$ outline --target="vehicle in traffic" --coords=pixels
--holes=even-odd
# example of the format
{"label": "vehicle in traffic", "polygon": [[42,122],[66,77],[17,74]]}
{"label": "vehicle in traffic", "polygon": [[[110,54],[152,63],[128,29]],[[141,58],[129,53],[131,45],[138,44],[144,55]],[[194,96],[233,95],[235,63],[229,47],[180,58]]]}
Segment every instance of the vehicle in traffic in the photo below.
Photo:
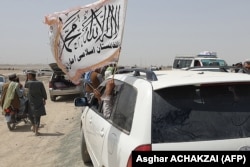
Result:
{"label": "vehicle in traffic", "polygon": [[79,84],[75,84],[71,82],[67,75],[60,69],[56,63],[51,63],[49,65],[53,71],[49,81],[49,93],[51,101],[56,101],[56,98],[59,96],[78,95],[83,96],[83,81],[80,81]]}
{"label": "vehicle in traffic", "polygon": [[[126,166],[131,167],[132,157],[132,151],[145,151],[210,150],[250,150],[250,112],[249,108],[250,94],[250,75],[243,75],[235,73],[219,72],[206,72],[178,70],[158,71],[154,71],[142,69],[126,69],[129,73],[114,74],[115,87],[112,93],[112,107],[110,118],[105,118],[103,114],[103,103],[98,103],[94,95],[89,101],[84,97],[74,99],[75,106],[82,110],[81,123],[81,150],[83,162],[86,163],[92,162],[94,166],[109,166],[122,167]],[[110,77],[97,88],[102,95],[106,84],[113,77]]]}
{"label": "vehicle in traffic", "polygon": [[7,82],[6,77],[6,76],[0,74],[0,96],[2,93],[2,88],[3,84]]}
{"label": "vehicle in traffic", "polygon": [[[5,111],[6,113],[6,115],[5,115],[7,126],[10,131],[14,130],[19,123],[24,122],[25,124],[30,123],[30,122],[27,110],[25,111],[18,111],[13,108],[11,106]],[[25,104],[26,106],[25,107],[28,105],[26,104]]]}
{"label": "vehicle in traffic", "polygon": [[42,68],[44,69],[39,69],[37,73],[38,76],[51,76],[53,72],[52,70],[47,68]]}
{"label": "vehicle in traffic", "polygon": [[161,70],[161,67],[154,66],[150,66],[150,70],[155,71]]}
{"label": "vehicle in traffic", "polygon": [[173,67],[171,68],[176,69],[186,69],[192,67],[214,67],[227,66],[227,65],[226,61],[220,58],[218,58],[216,52],[213,52],[205,51],[200,53],[196,56],[176,56],[174,60]]}

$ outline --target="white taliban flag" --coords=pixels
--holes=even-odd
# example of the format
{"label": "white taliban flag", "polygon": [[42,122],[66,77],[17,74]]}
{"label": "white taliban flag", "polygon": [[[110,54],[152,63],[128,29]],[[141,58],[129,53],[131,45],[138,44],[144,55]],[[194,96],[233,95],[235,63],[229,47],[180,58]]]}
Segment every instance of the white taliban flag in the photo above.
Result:
{"label": "white taliban flag", "polygon": [[127,0],[102,0],[85,6],[67,10],[66,11],[58,12],[45,16],[45,23],[49,25],[50,27],[49,35],[52,52],[58,65],[69,77],[74,83],[78,83],[80,78],[84,72],[96,69],[112,63],[118,62],[121,47],[124,28],[126,14]]}

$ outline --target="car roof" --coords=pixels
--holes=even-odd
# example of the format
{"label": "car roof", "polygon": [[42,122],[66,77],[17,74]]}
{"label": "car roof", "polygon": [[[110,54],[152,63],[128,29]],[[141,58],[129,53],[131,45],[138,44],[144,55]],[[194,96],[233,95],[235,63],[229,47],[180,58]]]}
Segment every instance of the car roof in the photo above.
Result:
{"label": "car roof", "polygon": [[204,57],[190,56],[178,56],[174,58],[177,59],[193,59],[197,60],[206,59],[211,59],[220,60],[224,60],[224,59],[217,57],[213,57],[207,56],[209,57]]}
{"label": "car roof", "polygon": [[168,70],[164,71],[154,71],[155,74],[157,78],[158,79],[154,81],[150,81],[146,79],[145,74],[141,74],[140,76],[135,76],[134,77],[132,73],[124,74],[115,74],[115,78],[127,82],[131,80],[134,81],[129,83],[131,83],[135,82],[136,78],[146,80],[147,82],[151,82],[153,89],[156,90],[161,89],[167,87],[179,86],[190,85],[196,85],[214,83],[238,82],[250,82],[250,75],[246,74],[232,73],[222,72],[200,71],[194,71],[174,70]]}

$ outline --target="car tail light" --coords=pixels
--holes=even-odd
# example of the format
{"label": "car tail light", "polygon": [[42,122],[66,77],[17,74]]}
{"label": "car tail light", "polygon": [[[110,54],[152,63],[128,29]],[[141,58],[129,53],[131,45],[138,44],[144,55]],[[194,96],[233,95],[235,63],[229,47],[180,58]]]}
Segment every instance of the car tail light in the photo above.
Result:
{"label": "car tail light", "polygon": [[[148,145],[141,145],[135,148],[133,151],[152,151],[152,149],[151,144],[146,144]],[[132,151],[131,153],[128,160],[127,165],[127,167],[132,167]]]}

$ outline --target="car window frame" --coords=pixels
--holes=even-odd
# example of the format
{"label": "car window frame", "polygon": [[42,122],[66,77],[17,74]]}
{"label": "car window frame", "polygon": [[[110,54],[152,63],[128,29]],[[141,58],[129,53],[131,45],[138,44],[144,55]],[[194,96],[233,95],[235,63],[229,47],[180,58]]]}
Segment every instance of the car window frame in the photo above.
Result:
{"label": "car window frame", "polygon": [[[102,111],[103,107],[103,101],[99,104],[95,105],[94,103],[98,103],[97,98],[96,99],[94,95],[92,92],[91,97],[89,104],[90,102],[90,108],[99,115],[105,119],[108,120],[111,118],[109,117],[110,118],[105,118]],[[101,93],[99,94],[103,95],[106,88],[106,83],[111,79],[108,79],[104,81],[98,86],[97,90]],[[117,85],[121,85],[121,87],[123,83],[118,81],[119,80],[114,80],[115,82],[115,87],[113,91],[114,94],[114,90],[118,89],[117,88]],[[113,107],[111,113],[115,110],[116,106],[116,104],[117,100],[113,98],[112,100],[114,101],[113,103]],[[118,92],[120,91],[118,90],[117,90]],[[99,105],[98,106],[98,107],[95,106]]]}
{"label": "car window frame", "polygon": [[[115,103],[115,110],[113,110],[111,114],[110,121],[111,121],[113,126],[125,133],[128,134],[130,134],[133,124],[134,115],[138,92],[136,88],[134,86],[124,82],[122,87],[119,93],[120,93],[116,102]],[[131,120],[130,128],[129,130],[124,127],[127,124],[120,124],[116,123],[114,119],[114,115],[119,111],[121,110],[117,109],[121,105],[122,110],[123,109],[134,112],[128,116],[130,116],[132,117]],[[128,100],[132,101],[133,103],[133,104],[132,108],[127,107],[123,107],[123,103],[131,104]],[[128,96],[124,93],[130,93],[130,96],[132,92],[133,92],[136,94],[128,99]],[[124,97],[127,100],[120,99]],[[128,88],[132,88],[130,90],[126,89]],[[133,91],[132,90],[133,88]]]}
{"label": "car window frame", "polygon": [[[127,134],[129,134],[132,128],[133,120],[133,118],[135,110],[136,103],[138,91],[137,90],[135,87],[125,82],[114,79],[116,85],[115,90],[116,96],[113,100],[113,106],[110,117],[109,118],[105,118],[101,110],[102,110],[103,103],[101,103],[98,107],[98,109],[93,103],[94,99],[95,101],[96,99],[93,94],[90,100],[90,106],[91,110],[100,116],[106,121],[107,121],[114,127],[123,132]],[[128,92],[126,88],[130,88],[134,90],[135,94],[133,97],[132,101],[134,102],[132,107],[133,113],[131,116],[130,114],[132,120],[130,125],[130,129],[129,130],[122,126],[114,120],[114,115],[118,112],[117,107],[118,109],[119,105],[122,105],[122,100],[120,100],[122,94],[125,98],[124,93],[124,92]],[[103,94],[105,89],[106,84],[108,81],[109,80],[105,80],[99,85],[97,89]],[[118,87],[116,86],[119,85]],[[130,110],[129,108],[128,110]]]}

